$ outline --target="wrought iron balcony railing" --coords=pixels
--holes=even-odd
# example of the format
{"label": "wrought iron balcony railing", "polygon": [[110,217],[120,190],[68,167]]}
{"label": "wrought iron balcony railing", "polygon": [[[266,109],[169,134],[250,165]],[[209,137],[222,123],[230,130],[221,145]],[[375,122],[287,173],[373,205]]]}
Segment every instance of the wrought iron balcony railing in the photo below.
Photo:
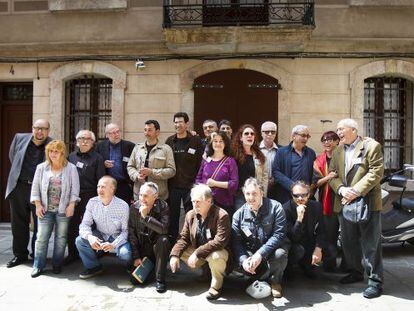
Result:
{"label": "wrought iron balcony railing", "polygon": [[314,0],[291,1],[289,0],[164,0],[164,20],[163,27],[166,28],[186,26],[244,26],[249,25],[253,26],[277,24],[278,25],[315,25],[314,16]]}

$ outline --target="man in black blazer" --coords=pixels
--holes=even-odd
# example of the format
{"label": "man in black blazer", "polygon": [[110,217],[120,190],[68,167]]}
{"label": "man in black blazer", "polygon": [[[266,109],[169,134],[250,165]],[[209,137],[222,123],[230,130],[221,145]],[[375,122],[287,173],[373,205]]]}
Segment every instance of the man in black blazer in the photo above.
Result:
{"label": "man in black blazer", "polygon": [[106,126],[105,131],[107,139],[99,143],[96,150],[103,157],[106,170],[106,173],[116,179],[117,183],[117,189],[115,195],[125,201],[128,205],[131,204],[132,198],[133,197],[132,182],[129,177],[127,170],[127,166],[131,153],[135,146],[135,144],[129,141],[121,139],[121,132],[119,126],[113,123],[111,123]]}
{"label": "man in black blazer", "polygon": [[11,162],[11,168],[8,179],[5,198],[9,200],[11,213],[11,224],[13,239],[13,250],[14,258],[7,263],[7,267],[10,268],[27,261],[29,253],[27,249],[30,237],[30,229],[31,213],[34,220],[34,230],[31,245],[33,256],[34,258],[35,243],[37,231],[37,217],[35,211],[35,207],[30,201],[31,186],[37,165],[43,162],[45,157],[45,146],[52,139],[48,137],[50,125],[47,120],[39,119],[34,122],[32,128],[32,133],[17,133],[14,138],[11,144],[9,154],[9,158]]}

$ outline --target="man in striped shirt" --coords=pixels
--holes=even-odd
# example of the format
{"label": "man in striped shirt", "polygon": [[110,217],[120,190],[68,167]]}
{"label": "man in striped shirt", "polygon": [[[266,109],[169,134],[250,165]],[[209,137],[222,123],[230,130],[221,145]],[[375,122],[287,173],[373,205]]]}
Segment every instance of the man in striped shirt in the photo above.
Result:
{"label": "man in striped shirt", "polygon": [[[116,188],[116,180],[109,176],[104,176],[99,180],[97,188],[98,196],[89,200],[81,225],[79,227],[79,236],[76,240],[76,245],[83,263],[85,269],[78,277],[85,279],[92,277],[102,272],[102,266],[97,257],[97,252],[101,251],[106,252],[116,252],[117,256],[128,265],[131,263],[131,248],[129,242],[127,242],[128,232],[129,207],[127,203],[114,195]],[[95,223],[96,229],[92,228]]]}

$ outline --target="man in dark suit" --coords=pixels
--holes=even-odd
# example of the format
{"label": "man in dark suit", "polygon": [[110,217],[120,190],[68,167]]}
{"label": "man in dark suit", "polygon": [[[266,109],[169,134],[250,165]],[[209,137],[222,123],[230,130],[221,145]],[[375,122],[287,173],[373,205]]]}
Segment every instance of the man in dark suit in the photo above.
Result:
{"label": "man in dark suit", "polygon": [[[335,193],[334,206],[334,212],[338,213],[341,230],[342,247],[350,273],[339,281],[343,284],[346,284],[363,281],[363,275],[364,269],[361,263],[363,257],[365,265],[365,270],[368,275],[368,286],[363,293],[364,298],[374,298],[382,295],[383,273],[381,239],[381,212],[382,206],[380,182],[383,176],[384,168],[384,161],[380,144],[373,139],[360,137],[358,133],[358,123],[352,119],[344,119],[338,122],[337,131],[341,143],[334,152],[330,163],[329,170],[337,173],[336,178],[330,179],[329,184]],[[341,214],[343,204],[347,204],[360,197],[364,197],[369,207],[370,213],[368,221],[363,223],[355,223],[347,221]]]}
{"label": "man in dark suit", "polygon": [[121,132],[119,126],[113,123],[111,123],[106,126],[105,131],[107,139],[97,144],[97,152],[103,157],[106,170],[106,173],[116,179],[117,183],[117,189],[115,195],[125,201],[128,205],[131,203],[133,195],[132,184],[127,171],[127,165],[131,154],[135,144],[129,141],[121,139]]}
{"label": "man in dark suit", "polygon": [[33,122],[32,133],[20,133],[16,134],[11,144],[9,154],[9,158],[11,162],[11,168],[8,179],[5,198],[9,200],[11,213],[11,223],[13,239],[13,250],[14,258],[7,263],[7,267],[10,268],[27,261],[29,253],[27,249],[30,237],[30,229],[31,213],[34,220],[34,230],[31,245],[33,256],[34,257],[35,244],[37,229],[37,217],[35,211],[35,207],[30,201],[31,186],[36,168],[36,166],[44,161],[46,144],[52,139],[48,137],[50,125],[48,121],[40,119]]}

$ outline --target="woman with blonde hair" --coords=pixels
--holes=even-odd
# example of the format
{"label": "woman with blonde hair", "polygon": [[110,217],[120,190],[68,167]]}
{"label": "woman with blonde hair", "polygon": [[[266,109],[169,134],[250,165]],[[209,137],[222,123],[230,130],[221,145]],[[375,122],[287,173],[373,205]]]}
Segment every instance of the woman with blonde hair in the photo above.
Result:
{"label": "woman with blonde hair", "polygon": [[256,178],[264,192],[264,196],[267,196],[268,178],[269,180],[268,171],[268,165],[266,161],[266,158],[259,148],[257,132],[253,125],[247,124],[243,124],[239,129],[234,137],[233,136],[232,149],[233,155],[238,165],[239,185],[235,200],[235,206],[236,210],[242,206],[245,202],[244,196],[241,189],[245,181],[250,177]]}
{"label": "woman with blonde hair", "polygon": [[37,166],[33,181],[30,200],[36,207],[36,214],[38,217],[38,235],[35,246],[35,255],[32,273],[30,274],[33,278],[39,276],[43,271],[46,265],[47,252],[50,236],[55,226],[55,234],[53,256],[52,264],[54,273],[57,274],[61,272],[67,240],[67,235],[70,218],[73,215],[76,202],[79,201],[79,179],[77,170],[75,165],[67,161],[66,147],[64,142],[60,140],[53,140],[45,147],[45,155],[46,161]]}

